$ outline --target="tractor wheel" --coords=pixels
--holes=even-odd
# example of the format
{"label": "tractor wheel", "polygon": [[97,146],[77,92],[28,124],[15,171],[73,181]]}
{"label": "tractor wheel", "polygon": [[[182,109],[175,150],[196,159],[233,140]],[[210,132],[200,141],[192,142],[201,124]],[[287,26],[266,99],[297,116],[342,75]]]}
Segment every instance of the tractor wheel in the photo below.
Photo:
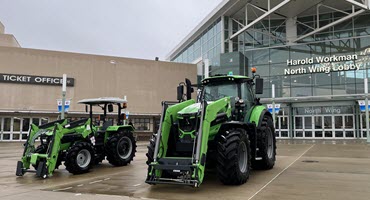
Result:
{"label": "tractor wheel", "polygon": [[93,166],[94,164],[94,154],[95,156],[93,145],[92,147],[91,143],[85,142],[78,142],[74,144],[68,149],[66,156],[66,159],[64,164],[69,172],[73,174],[80,174],[88,172]]}
{"label": "tractor wheel", "polygon": [[114,135],[110,137],[106,145],[106,149],[107,159],[109,163],[115,166],[125,166],[131,162],[135,156],[136,148],[136,142],[132,132],[119,132],[118,134],[114,134]]}
{"label": "tractor wheel", "polygon": [[260,136],[257,140],[257,146],[259,149],[258,157],[259,156],[263,159],[259,160],[253,160],[252,163],[252,168],[254,169],[261,170],[265,170],[272,169],[274,166],[276,158],[276,142],[275,131],[272,118],[269,116],[265,116],[263,119],[260,130]]}
{"label": "tractor wheel", "polygon": [[251,157],[250,142],[245,130],[241,129],[234,129],[222,134],[218,139],[217,150],[217,173],[220,180],[223,184],[228,185],[240,185],[245,183],[249,179],[250,170],[251,162],[250,164]]}
{"label": "tractor wheel", "polygon": [[156,139],[156,135],[153,135],[151,139],[149,141],[149,145],[147,146],[148,150],[147,154],[146,152],[147,159],[146,164],[148,165],[147,180],[150,180],[149,174],[150,166],[150,162],[151,164],[154,160],[154,155]]}

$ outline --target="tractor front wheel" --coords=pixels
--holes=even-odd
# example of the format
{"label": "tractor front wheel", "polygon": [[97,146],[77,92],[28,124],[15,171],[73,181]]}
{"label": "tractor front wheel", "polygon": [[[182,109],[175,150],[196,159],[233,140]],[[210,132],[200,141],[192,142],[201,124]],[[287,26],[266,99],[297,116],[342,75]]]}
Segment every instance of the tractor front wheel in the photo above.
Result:
{"label": "tractor front wheel", "polygon": [[272,118],[269,116],[265,116],[262,121],[259,138],[257,140],[257,144],[259,149],[258,156],[262,158],[259,160],[253,160],[252,163],[252,168],[254,169],[261,170],[265,170],[272,169],[274,166],[276,158],[276,142],[275,131]]}
{"label": "tractor front wheel", "polygon": [[249,177],[250,171],[251,162],[250,164],[251,157],[250,142],[247,133],[242,129],[234,129],[220,135],[217,146],[217,173],[220,180],[223,184],[228,185],[240,185],[246,183]]}
{"label": "tractor front wheel", "polygon": [[66,160],[64,164],[69,172],[73,174],[80,174],[88,172],[93,166],[94,164],[94,155],[95,155],[93,147],[91,143],[85,142],[77,142],[71,146],[67,152],[66,156]]}
{"label": "tractor front wheel", "polygon": [[132,132],[119,132],[118,134],[114,134],[114,135],[110,137],[106,145],[107,161],[108,159],[109,163],[115,166],[124,166],[128,164],[132,161],[135,156],[136,148],[136,142]]}

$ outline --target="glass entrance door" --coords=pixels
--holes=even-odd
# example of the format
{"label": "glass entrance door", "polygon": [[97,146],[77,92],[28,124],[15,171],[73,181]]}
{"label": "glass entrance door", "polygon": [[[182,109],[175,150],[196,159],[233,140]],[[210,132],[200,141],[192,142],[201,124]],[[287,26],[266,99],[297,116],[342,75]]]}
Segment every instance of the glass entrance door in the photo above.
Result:
{"label": "glass entrance door", "polygon": [[295,116],[295,127],[294,131],[295,137],[300,138],[312,138],[313,136],[313,119],[312,121],[313,116]]}
{"label": "glass entrance door", "polygon": [[295,138],[324,138],[328,139],[335,138],[341,139],[342,138],[355,138],[354,119],[354,115],[317,115],[313,116],[295,116],[294,133]]}
{"label": "glass entrance door", "polygon": [[289,127],[288,116],[277,116],[276,121],[275,131],[276,133],[276,137],[281,138],[286,138],[288,137]]}

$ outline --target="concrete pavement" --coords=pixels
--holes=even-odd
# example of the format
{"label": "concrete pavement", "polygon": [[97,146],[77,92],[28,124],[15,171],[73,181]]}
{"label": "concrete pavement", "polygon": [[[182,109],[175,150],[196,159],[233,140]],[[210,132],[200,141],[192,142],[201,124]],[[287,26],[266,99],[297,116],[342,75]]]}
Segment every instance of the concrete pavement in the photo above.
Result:
{"label": "concrete pavement", "polygon": [[272,170],[264,171],[252,171],[249,181],[245,184],[240,186],[224,186],[218,180],[215,174],[211,172],[207,173],[203,184],[198,188],[170,185],[161,185],[151,186],[144,183],[147,167],[145,163],[146,143],[139,143],[137,155],[131,165],[123,167],[113,167],[106,162],[96,167],[89,173],[81,175],[71,175],[61,165],[61,169],[56,170],[53,177],[43,180],[36,177],[32,174],[27,174],[23,177],[15,177],[16,161],[21,157],[22,147],[20,143],[0,143],[0,199],[9,200],[25,198],[30,199],[91,199],[172,199],[176,200],[189,199],[210,199],[214,200],[223,199],[321,199],[370,199],[370,147],[362,140],[339,140],[335,141],[319,140],[280,140],[278,144],[278,155],[276,165]]}

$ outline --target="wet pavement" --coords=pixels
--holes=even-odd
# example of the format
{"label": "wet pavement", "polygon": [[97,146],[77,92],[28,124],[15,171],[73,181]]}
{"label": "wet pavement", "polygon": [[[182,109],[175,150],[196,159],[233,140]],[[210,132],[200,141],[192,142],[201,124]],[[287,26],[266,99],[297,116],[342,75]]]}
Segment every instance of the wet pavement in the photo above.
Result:
{"label": "wet pavement", "polygon": [[272,170],[264,171],[252,171],[249,181],[245,184],[240,186],[227,186],[220,184],[214,172],[208,172],[202,185],[198,188],[192,188],[187,186],[167,185],[161,185],[151,186],[144,183],[147,167],[145,163],[146,143],[139,142],[137,155],[131,165],[123,167],[113,167],[106,162],[97,166],[89,173],[81,175],[72,175],[65,170],[63,165],[55,171],[54,176],[44,180],[40,179],[29,173],[22,177],[15,177],[16,161],[20,158],[22,151],[22,143],[0,143],[0,199],[4,200],[21,199],[83,199],[166,199],[171,200],[194,199],[209,199],[216,200],[221,199],[225,200],[230,199],[316,199],[370,199],[370,146],[361,140],[339,140],[335,141],[319,140],[279,140],[278,145],[278,153],[276,165]]}

